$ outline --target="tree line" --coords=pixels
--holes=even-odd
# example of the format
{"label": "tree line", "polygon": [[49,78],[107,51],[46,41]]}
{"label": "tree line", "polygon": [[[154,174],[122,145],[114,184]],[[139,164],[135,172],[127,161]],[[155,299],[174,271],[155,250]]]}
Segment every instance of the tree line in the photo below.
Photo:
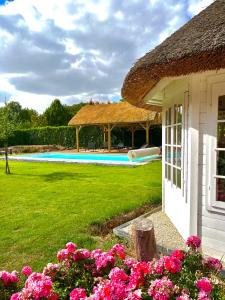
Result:
{"label": "tree line", "polygon": [[36,110],[27,108],[23,108],[19,103],[15,101],[11,101],[5,104],[5,106],[0,108],[0,115],[5,114],[6,110],[7,112],[9,120],[13,120],[17,129],[25,129],[38,127],[51,126],[62,126],[67,125],[69,121],[86,103],[81,103],[70,105],[63,105],[59,99],[55,99],[47,109],[43,113],[39,114]]}

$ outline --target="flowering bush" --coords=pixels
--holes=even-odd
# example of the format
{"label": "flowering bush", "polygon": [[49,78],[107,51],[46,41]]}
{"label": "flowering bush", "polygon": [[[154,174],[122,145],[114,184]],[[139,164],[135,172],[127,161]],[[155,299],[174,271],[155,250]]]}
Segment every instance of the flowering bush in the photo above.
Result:
{"label": "flowering bush", "polygon": [[187,239],[186,244],[188,248],[184,251],[176,249],[172,252],[170,256],[166,256],[147,262],[138,262],[131,258],[126,257],[124,247],[118,244],[107,252],[97,249],[90,252],[86,249],[77,249],[77,246],[71,242],[66,244],[65,248],[59,251],[57,255],[58,263],[50,263],[44,268],[42,273],[36,273],[28,266],[23,267],[20,275],[16,272],[9,273],[5,271],[0,272],[0,299],[7,300],[101,300],[139,300],[143,299],[164,300],[170,299],[177,300],[205,300],[216,299],[220,300],[225,299],[225,283],[220,276],[219,272],[222,268],[221,262],[214,258],[203,258],[201,254],[198,250],[201,242],[198,237],[193,236]]}

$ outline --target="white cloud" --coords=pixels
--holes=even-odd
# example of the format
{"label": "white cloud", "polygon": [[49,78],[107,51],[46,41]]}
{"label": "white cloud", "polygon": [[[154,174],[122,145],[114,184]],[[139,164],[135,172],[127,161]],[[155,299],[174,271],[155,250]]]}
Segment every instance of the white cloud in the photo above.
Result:
{"label": "white cloud", "polygon": [[197,14],[208,6],[214,1],[212,0],[189,0],[189,4],[188,11],[191,15],[195,15]]}
{"label": "white cloud", "polygon": [[170,0],[166,1],[160,0],[131,0],[127,1],[113,0],[47,0],[15,0],[4,6],[0,6],[0,37],[1,41],[0,54],[0,103],[2,95],[11,96],[15,101],[19,101],[23,106],[32,107],[42,112],[56,96],[64,102],[88,101],[90,98],[103,100],[118,99],[123,80],[131,65],[141,56],[150,49],[154,47],[188,20],[188,15],[193,15],[208,4],[211,0],[188,0]]}

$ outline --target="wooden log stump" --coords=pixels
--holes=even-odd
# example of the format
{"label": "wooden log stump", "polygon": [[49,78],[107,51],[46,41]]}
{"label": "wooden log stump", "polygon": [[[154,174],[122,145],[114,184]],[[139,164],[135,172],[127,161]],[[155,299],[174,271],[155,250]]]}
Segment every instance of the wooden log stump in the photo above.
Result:
{"label": "wooden log stump", "polygon": [[139,219],[133,222],[132,225],[132,236],[134,244],[136,255],[137,260],[140,261],[149,261],[156,257],[157,257],[157,252],[155,236],[154,231],[154,226],[152,221],[145,218],[139,218]]}

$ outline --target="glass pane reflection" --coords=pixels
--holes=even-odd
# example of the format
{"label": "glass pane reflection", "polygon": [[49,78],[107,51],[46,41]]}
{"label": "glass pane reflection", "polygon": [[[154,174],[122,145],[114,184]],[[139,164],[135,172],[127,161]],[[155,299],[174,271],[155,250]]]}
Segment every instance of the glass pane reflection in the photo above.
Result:
{"label": "glass pane reflection", "polygon": [[225,151],[217,151],[217,175],[225,176]]}
{"label": "glass pane reflection", "polygon": [[218,120],[225,120],[225,95],[221,96],[218,99]]}
{"label": "glass pane reflection", "polygon": [[225,202],[225,179],[217,178],[216,179],[216,200],[219,201]]}
{"label": "glass pane reflection", "polygon": [[218,122],[217,131],[217,147],[220,148],[225,148],[225,123],[223,122],[219,123]]}

